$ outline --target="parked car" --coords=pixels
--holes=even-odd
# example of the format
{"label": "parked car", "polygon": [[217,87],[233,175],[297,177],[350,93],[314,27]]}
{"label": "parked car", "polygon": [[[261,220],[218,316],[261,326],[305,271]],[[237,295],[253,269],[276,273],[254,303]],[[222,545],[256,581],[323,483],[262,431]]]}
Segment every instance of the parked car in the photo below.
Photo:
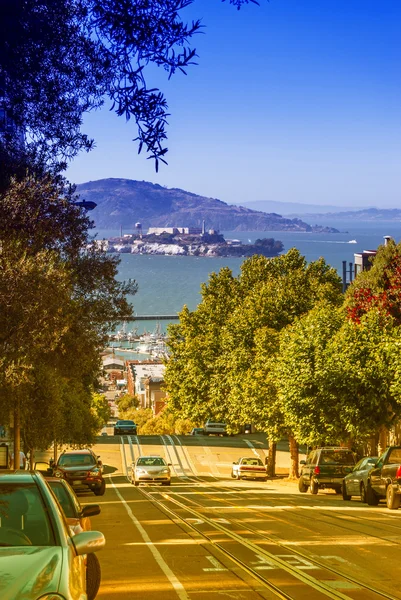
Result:
{"label": "parked car", "polygon": [[207,435],[214,435],[227,436],[228,434],[226,429],[227,427],[225,423],[224,423],[208,421],[205,423],[204,430],[204,434]]}
{"label": "parked car", "polygon": [[86,570],[85,555],[99,550],[105,546],[104,534],[96,531],[85,531],[75,534],[71,530],[59,505],[42,475],[37,472],[18,471],[14,472],[5,471],[0,473],[0,566],[1,598],[6,599],[23,598],[29,600],[49,599],[82,600],[86,597]]}
{"label": "parked car", "polygon": [[170,468],[171,464],[167,464],[165,460],[160,456],[140,456],[131,466],[131,483],[137,487],[140,483],[160,483],[163,485],[171,485],[171,473]]}
{"label": "parked car", "polygon": [[204,429],[199,427],[198,427],[191,429],[190,435],[195,435],[193,436],[200,435],[204,435]]}
{"label": "parked car", "polygon": [[378,460],[373,468],[368,475],[366,491],[366,502],[370,505],[377,505],[381,499],[386,499],[387,508],[395,510],[399,508],[401,501],[401,446],[389,446]]}
{"label": "parked car", "polygon": [[130,420],[119,420],[115,423],[114,428],[114,435],[125,435],[123,434],[137,435],[137,427],[134,421]]}
{"label": "parked car", "polygon": [[341,447],[324,447],[311,451],[306,460],[301,460],[300,463],[302,465],[300,477],[298,483],[299,491],[303,493],[309,489],[312,494],[317,494],[319,489],[334,489],[337,493],[341,493],[342,489],[342,482],[344,478],[355,467],[355,455],[351,450]]}
{"label": "parked car", "polygon": [[[92,530],[90,517],[100,514],[100,508],[98,504],[89,504],[82,507],[75,493],[69,484],[63,479],[51,477],[46,480],[62,508],[68,524],[76,534],[86,531]],[[86,554],[86,587],[88,600],[94,600],[100,587],[101,577],[101,570],[99,561],[95,553]]]}
{"label": "parked car", "polygon": [[362,502],[366,503],[366,492],[368,475],[370,471],[375,465],[379,457],[364,457],[357,463],[349,474],[344,477],[342,485],[342,494],[344,500],[350,500],[352,496],[359,496]]}
{"label": "parked car", "polygon": [[263,481],[267,481],[267,476],[266,467],[263,463],[261,459],[256,457],[243,457],[232,463],[232,468],[231,477],[237,479],[260,479]]}
{"label": "parked car", "polygon": [[63,452],[58,459],[56,465],[53,466],[52,474],[56,477],[65,479],[74,489],[84,487],[93,491],[96,496],[104,495],[106,487],[102,472],[103,466],[99,456],[89,449],[82,449],[80,450],[72,450]]}

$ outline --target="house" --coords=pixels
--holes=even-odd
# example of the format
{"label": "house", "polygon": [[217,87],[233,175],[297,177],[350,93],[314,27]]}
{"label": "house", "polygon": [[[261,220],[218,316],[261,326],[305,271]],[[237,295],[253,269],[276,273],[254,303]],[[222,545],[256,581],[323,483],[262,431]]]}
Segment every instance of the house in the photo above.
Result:
{"label": "house", "polygon": [[152,408],[154,414],[156,415],[164,405],[166,394],[163,389],[165,366],[159,361],[152,361],[126,360],[127,374],[127,385],[128,393],[137,397],[141,408]]}

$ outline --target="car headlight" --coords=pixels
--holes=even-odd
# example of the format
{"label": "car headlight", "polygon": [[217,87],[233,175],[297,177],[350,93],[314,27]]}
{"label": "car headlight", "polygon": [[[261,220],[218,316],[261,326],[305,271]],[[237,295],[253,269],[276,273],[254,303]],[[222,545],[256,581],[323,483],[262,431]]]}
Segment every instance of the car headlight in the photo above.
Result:
{"label": "car headlight", "polygon": [[136,473],[141,474],[145,474],[146,472],[146,470],[142,469],[136,469]]}
{"label": "car headlight", "polygon": [[63,472],[58,470],[57,469],[54,473],[54,477],[55,476],[59,478],[62,478],[63,476]]}
{"label": "car headlight", "polygon": [[95,468],[91,470],[90,473],[92,475],[98,475],[100,473],[100,469],[99,468]]}
{"label": "car headlight", "polygon": [[162,474],[167,473],[169,473],[169,469],[167,468],[163,469],[161,472]]}

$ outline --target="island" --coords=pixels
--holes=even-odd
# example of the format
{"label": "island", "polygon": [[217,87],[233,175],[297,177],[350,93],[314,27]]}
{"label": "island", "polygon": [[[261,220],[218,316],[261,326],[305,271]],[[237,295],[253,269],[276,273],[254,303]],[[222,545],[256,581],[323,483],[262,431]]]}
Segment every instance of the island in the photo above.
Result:
{"label": "island", "polygon": [[207,257],[247,257],[257,254],[269,257],[277,256],[283,251],[284,247],[281,241],[270,238],[257,239],[254,243],[245,244],[237,239],[225,239],[223,235],[213,229],[206,233],[203,229],[195,232],[194,228],[176,227],[178,228],[165,228],[161,231],[154,231],[159,228],[151,228],[147,235],[140,233],[125,234],[118,237],[95,241],[108,253],[126,253],[148,255],[165,255]]}

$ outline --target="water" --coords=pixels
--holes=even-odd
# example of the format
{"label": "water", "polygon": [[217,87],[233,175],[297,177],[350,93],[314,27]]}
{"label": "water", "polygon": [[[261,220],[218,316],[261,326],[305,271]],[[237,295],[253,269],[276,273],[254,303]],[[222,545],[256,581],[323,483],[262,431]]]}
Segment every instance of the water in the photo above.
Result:
{"label": "water", "polygon": [[[134,306],[135,313],[139,315],[177,314],[185,304],[190,310],[194,310],[201,300],[200,291],[202,283],[207,283],[210,272],[217,272],[226,265],[231,269],[234,275],[238,275],[243,258],[225,258],[140,255],[122,254],[118,277],[121,280],[135,279],[139,287],[138,293],[130,299]],[[365,250],[373,250],[383,243],[383,237],[388,234],[398,242],[401,238],[401,222],[393,221],[348,221],[316,217],[309,220],[312,224],[327,225],[337,228],[341,233],[336,234],[281,232],[224,232],[225,239],[238,239],[245,242],[253,242],[258,238],[272,237],[283,242],[285,251],[295,246],[309,263],[322,257],[342,275],[342,261],[353,262],[355,253]],[[137,321],[138,332],[154,331],[158,323],[150,321]],[[98,230],[98,239],[120,235],[118,230]],[[161,331],[166,331],[168,321],[159,321]],[[354,239],[358,243],[348,243]]]}

